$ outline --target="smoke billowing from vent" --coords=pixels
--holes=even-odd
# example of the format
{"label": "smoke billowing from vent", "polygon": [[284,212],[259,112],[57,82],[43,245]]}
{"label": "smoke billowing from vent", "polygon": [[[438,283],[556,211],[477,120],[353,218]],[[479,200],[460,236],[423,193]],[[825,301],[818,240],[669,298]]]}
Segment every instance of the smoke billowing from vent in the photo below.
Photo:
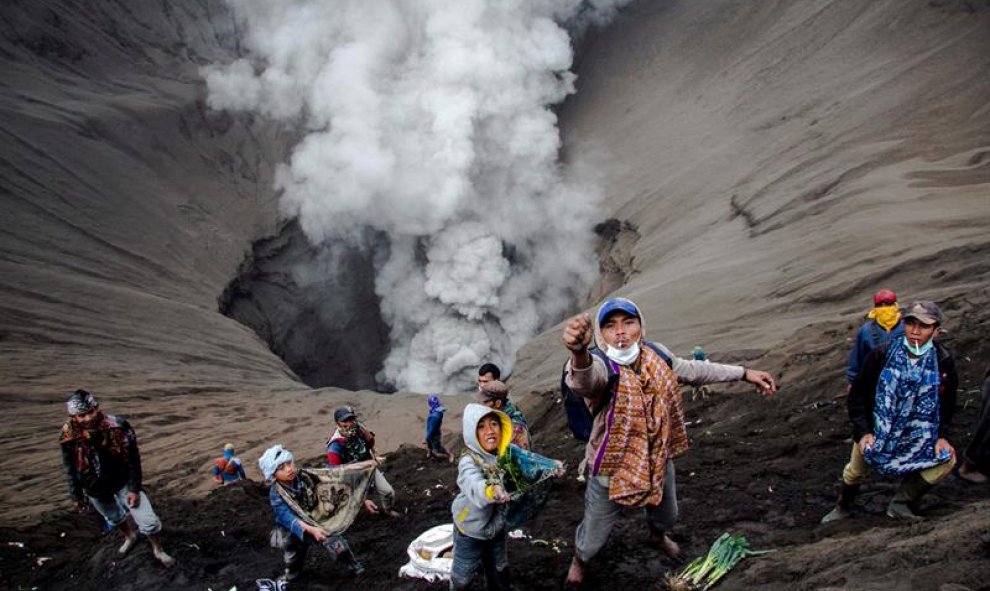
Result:
{"label": "smoke billowing from vent", "polygon": [[590,233],[597,196],[593,178],[558,163],[559,136],[551,107],[575,91],[569,30],[608,17],[619,2],[583,2],[579,0],[325,1],[230,0],[242,31],[248,58],[204,69],[212,108],[256,111],[270,117],[304,123],[308,133],[276,175],[286,214],[295,215],[312,242],[347,240],[360,243],[363,228],[371,227],[389,235],[390,249],[376,270],[376,288],[390,332],[391,349],[379,378],[387,384],[419,391],[464,387],[470,372],[486,359],[510,367],[516,349],[546,324],[564,314],[596,273]]}

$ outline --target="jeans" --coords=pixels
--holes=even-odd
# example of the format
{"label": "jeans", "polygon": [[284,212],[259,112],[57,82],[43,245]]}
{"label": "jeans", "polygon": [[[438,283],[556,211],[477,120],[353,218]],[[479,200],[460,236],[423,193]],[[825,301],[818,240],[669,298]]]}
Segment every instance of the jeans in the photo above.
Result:
{"label": "jeans", "polygon": [[450,590],[460,590],[469,588],[479,566],[483,569],[488,591],[500,591],[508,589],[506,576],[507,562],[507,538],[504,530],[494,538],[489,540],[481,540],[461,534],[455,525],[453,529],[453,562],[451,570]]}
{"label": "jeans", "polygon": [[161,522],[155,513],[148,497],[143,491],[139,493],[139,503],[137,507],[131,509],[126,503],[126,497],[129,491],[124,487],[117,491],[112,498],[102,500],[94,497],[88,497],[90,503],[104,518],[109,525],[116,526],[123,522],[130,513],[140,533],[147,535],[157,534],[161,529]]}
{"label": "jeans", "polygon": [[427,439],[428,448],[431,454],[440,456],[447,455],[447,451],[444,447],[442,443],[442,439],[439,433]]}
{"label": "jeans", "polygon": [[387,511],[392,509],[394,505],[394,490],[379,468],[374,473],[374,477],[373,486],[377,494],[381,508]]}
{"label": "jeans", "polygon": [[[294,578],[302,571],[310,545],[318,543],[307,535],[303,540],[291,533],[286,532],[283,549],[283,558],[288,578]],[[341,535],[336,535],[319,544],[325,547],[333,559],[342,563],[353,571],[359,567],[364,569],[357,560],[346,539]]]}
{"label": "jeans", "polygon": [[[583,562],[589,562],[605,545],[612,529],[620,515],[622,506],[610,500],[608,494],[608,486],[602,477],[589,477],[587,479],[584,517],[577,529],[575,537],[575,555]],[[668,460],[666,469],[662,499],[659,505],[646,507],[647,520],[651,531],[655,533],[662,533],[671,530],[678,520],[678,510],[676,496],[676,478],[673,460]]]}

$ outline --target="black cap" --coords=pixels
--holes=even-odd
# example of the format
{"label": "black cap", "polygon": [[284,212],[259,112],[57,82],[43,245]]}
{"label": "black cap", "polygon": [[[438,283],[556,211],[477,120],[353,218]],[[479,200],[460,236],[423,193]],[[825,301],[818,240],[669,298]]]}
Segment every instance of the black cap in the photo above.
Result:
{"label": "black cap", "polygon": [[353,408],[349,406],[344,406],[337,408],[334,412],[334,418],[335,422],[341,422],[354,419],[356,418],[356,414]]}

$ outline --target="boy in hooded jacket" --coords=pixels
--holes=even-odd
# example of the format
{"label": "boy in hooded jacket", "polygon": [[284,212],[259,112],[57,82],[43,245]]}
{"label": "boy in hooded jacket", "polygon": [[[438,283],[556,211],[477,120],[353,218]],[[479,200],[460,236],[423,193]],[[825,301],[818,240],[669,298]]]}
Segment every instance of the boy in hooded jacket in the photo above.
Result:
{"label": "boy in hooded jacket", "polygon": [[[479,566],[483,569],[488,591],[509,589],[507,566],[506,527],[507,505],[512,498],[505,488],[503,470],[498,460],[509,452],[513,430],[510,418],[504,412],[473,403],[466,405],[463,416],[463,438],[467,448],[459,461],[457,482],[460,491],[452,504],[454,550],[450,590],[468,589]],[[515,452],[526,455],[541,463],[549,463],[557,467],[550,473],[556,477],[563,474],[562,464],[517,448]]]}

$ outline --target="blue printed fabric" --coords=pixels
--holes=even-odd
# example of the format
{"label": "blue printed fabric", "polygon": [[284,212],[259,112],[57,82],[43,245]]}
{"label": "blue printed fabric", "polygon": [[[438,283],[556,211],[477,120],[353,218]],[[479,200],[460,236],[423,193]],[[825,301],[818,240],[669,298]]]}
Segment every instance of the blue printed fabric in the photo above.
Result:
{"label": "blue printed fabric", "polygon": [[540,514],[547,500],[552,484],[551,473],[558,468],[557,462],[551,459],[524,449],[513,444],[509,446],[508,452],[511,456],[511,461],[518,466],[523,477],[530,486],[524,493],[512,493],[506,516],[506,527],[511,528],[517,527],[533,519]]}
{"label": "blue printed fabric", "polygon": [[932,348],[921,357],[912,362],[903,343],[896,342],[890,348],[878,381],[874,411],[874,428],[875,444],[863,454],[866,461],[876,472],[883,474],[907,474],[937,465],[948,459],[936,457],[936,446],[939,430],[939,392],[940,376],[938,368],[936,349]]}

